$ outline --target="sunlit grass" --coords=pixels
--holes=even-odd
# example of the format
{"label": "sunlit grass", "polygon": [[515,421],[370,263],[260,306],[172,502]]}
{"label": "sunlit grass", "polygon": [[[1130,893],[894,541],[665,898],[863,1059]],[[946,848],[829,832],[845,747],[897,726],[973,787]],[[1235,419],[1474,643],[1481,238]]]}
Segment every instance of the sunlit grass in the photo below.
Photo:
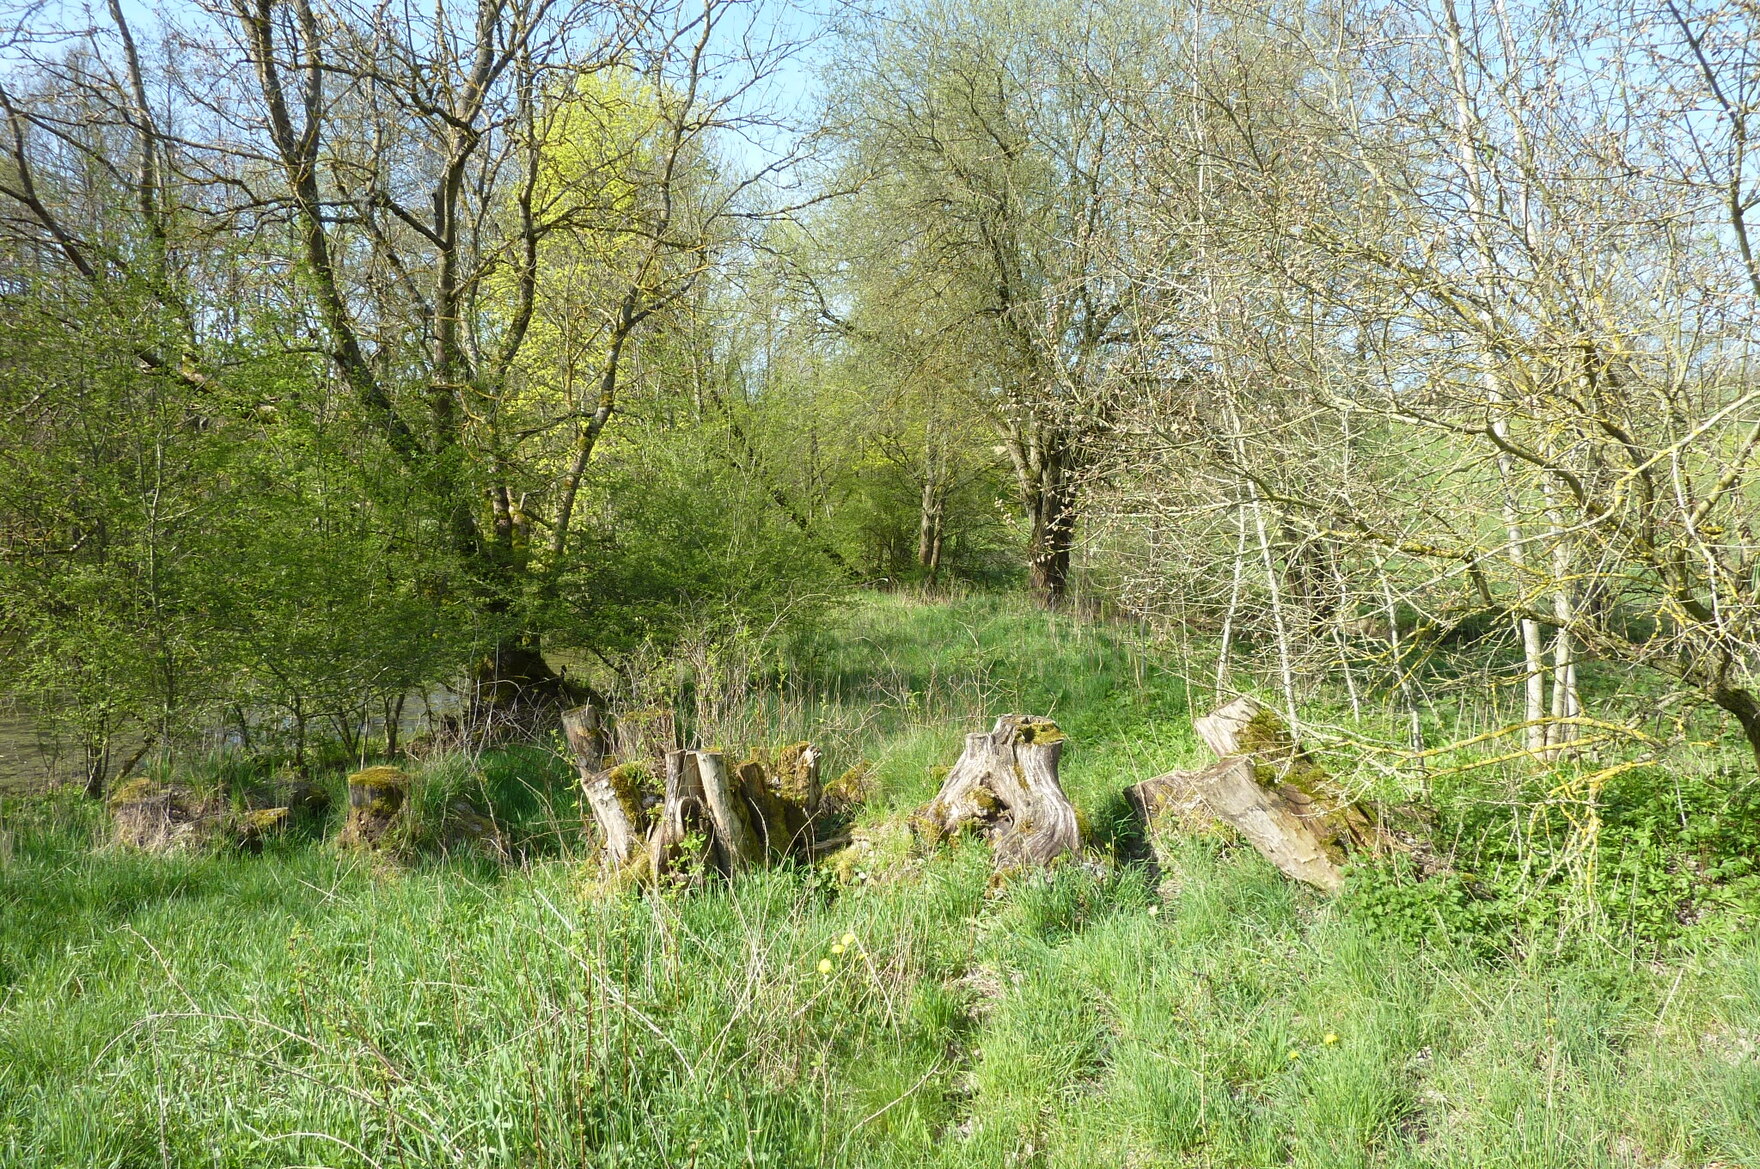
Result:
{"label": "sunlit grass", "polygon": [[[567,768],[539,752],[433,763],[427,782],[490,803],[535,846],[513,867],[458,857],[392,869],[294,839],[252,856],[147,857],[94,848],[93,816],[75,803],[36,811],[0,881],[0,1165],[949,1166],[1632,1166],[1760,1163],[1760,948],[1750,939],[1660,962],[1617,953],[1485,957],[1392,941],[1284,879],[1250,851],[1199,840],[1165,842],[1163,865],[1084,863],[995,886],[984,846],[966,841],[853,888],[806,869],[752,875],[734,885],[660,897],[605,891],[579,846]],[[877,598],[795,653],[789,717],[817,708],[840,728],[843,759],[872,758],[881,784],[871,820],[924,799],[968,732],[1008,709],[1055,715],[1072,733],[1066,784],[1088,817],[1104,824],[1124,782],[1197,757],[1180,688],[1106,632],[985,598],[937,607]]]}

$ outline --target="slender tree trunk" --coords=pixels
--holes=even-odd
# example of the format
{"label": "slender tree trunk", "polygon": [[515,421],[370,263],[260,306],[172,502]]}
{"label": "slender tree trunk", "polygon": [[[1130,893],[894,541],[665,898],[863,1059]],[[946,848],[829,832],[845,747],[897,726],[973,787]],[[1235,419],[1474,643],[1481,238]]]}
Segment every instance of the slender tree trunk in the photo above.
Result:
{"label": "slender tree trunk", "polygon": [[933,586],[937,578],[942,547],[945,510],[945,487],[938,479],[930,478],[924,482],[920,512],[917,556],[919,567],[925,570],[927,583]]}
{"label": "slender tree trunk", "polygon": [[[1481,155],[1482,142],[1466,78],[1466,48],[1455,0],[1445,0],[1443,7],[1455,110],[1456,151],[1465,179],[1465,202],[1472,224],[1480,276],[1495,288],[1497,257],[1481,223],[1488,203],[1488,172]],[[1524,747],[1542,757],[1547,748],[1545,683],[1547,668],[1539,623],[1525,616],[1517,619],[1524,656]],[[1514,466],[1508,451],[1500,448],[1497,465],[1504,496],[1503,517],[1510,560],[1519,580],[1527,580],[1526,540],[1514,491]],[[1480,358],[1491,428],[1503,445],[1509,441],[1509,421],[1495,347],[1495,330],[1487,320],[1484,324],[1485,350]]]}
{"label": "slender tree trunk", "polygon": [[1551,713],[1552,723],[1548,728],[1547,741],[1555,758],[1574,735],[1574,727],[1562,720],[1574,718],[1582,712],[1577,686],[1575,653],[1572,629],[1576,614],[1571,577],[1571,557],[1563,520],[1556,503],[1557,486],[1548,479],[1545,489],[1548,505],[1553,583],[1553,607],[1557,628],[1553,650]]}
{"label": "slender tree trunk", "polygon": [[1074,493],[1067,483],[1060,462],[1042,472],[1037,489],[1029,499],[1031,526],[1029,541],[1029,585],[1034,596],[1048,608],[1057,608],[1067,597],[1076,518]]}

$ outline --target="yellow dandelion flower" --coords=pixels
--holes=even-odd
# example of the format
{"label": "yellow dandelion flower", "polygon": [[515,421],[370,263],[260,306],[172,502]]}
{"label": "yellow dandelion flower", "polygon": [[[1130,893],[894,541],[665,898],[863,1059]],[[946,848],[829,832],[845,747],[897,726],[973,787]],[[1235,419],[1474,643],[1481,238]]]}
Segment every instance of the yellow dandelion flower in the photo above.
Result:
{"label": "yellow dandelion flower", "polygon": [[1301,1054],[1298,1050],[1291,1049],[1287,1054],[1288,1060],[1294,1061],[1299,1059]]}
{"label": "yellow dandelion flower", "polygon": [[829,959],[821,959],[818,963],[817,968],[819,973],[824,974],[829,974],[834,966]]}
{"label": "yellow dandelion flower", "polygon": [[829,951],[834,955],[840,955],[844,953],[846,948],[842,942],[832,944]]}
{"label": "yellow dandelion flower", "polygon": [[840,944],[846,948],[855,944],[857,940],[856,935],[852,932],[847,932],[840,940]]}
{"label": "yellow dandelion flower", "polygon": [[1327,1045],[1333,1045],[1337,1043],[1339,1039],[1338,1035],[1333,1032],[1328,1032],[1323,1039],[1323,1043]]}
{"label": "yellow dandelion flower", "polygon": [[1148,915],[1152,917],[1158,916],[1160,907],[1152,905],[1147,910]]}

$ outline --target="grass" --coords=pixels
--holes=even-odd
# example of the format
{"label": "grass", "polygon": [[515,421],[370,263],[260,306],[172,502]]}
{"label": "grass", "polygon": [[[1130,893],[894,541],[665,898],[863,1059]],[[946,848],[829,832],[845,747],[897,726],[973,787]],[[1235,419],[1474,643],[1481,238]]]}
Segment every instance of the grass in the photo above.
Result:
{"label": "grass", "polygon": [[[0,872],[0,1163],[9,1166],[1376,1166],[1760,1166],[1760,942],[1749,927],[1720,929],[1672,947],[1470,947],[1446,932],[1395,931],[1349,898],[1330,904],[1285,881],[1248,849],[1205,840],[1166,840],[1160,863],[1085,863],[995,886],[984,845],[962,842],[849,887],[811,869],[768,873],[690,895],[606,893],[587,864],[565,771],[544,751],[432,763],[422,781],[491,804],[526,848],[511,867],[461,855],[393,870],[340,856],[312,839],[280,841],[260,856],[147,857],[94,848],[90,810],[69,802],[13,813],[19,852]],[[825,632],[797,637],[754,718],[783,738],[818,725],[842,767],[861,757],[877,764],[876,823],[926,797],[966,731],[1005,709],[1054,714],[1072,734],[1066,786],[1112,844],[1130,843],[1115,802],[1123,782],[1198,757],[1181,688],[1118,637],[992,599],[933,606],[865,599]]]}

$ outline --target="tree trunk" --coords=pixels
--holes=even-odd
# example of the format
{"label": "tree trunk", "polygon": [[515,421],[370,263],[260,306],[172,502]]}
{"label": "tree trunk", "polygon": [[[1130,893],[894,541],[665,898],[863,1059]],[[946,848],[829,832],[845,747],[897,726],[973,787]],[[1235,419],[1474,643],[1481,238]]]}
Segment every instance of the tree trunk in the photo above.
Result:
{"label": "tree trunk", "polygon": [[942,548],[945,511],[945,486],[934,478],[924,482],[920,510],[917,557],[919,567],[926,571],[926,582],[932,587],[937,580]]}
{"label": "tree trunk", "polygon": [[967,735],[964,752],[948,774],[937,797],[918,811],[918,820],[935,840],[944,839],[968,825],[978,825],[993,841],[998,871],[1044,866],[1065,853],[1078,851],[1083,841],[1078,815],[1060,786],[1058,767],[1065,735],[1048,719],[1011,715],[1000,718],[991,732]]}
{"label": "tree trunk", "polygon": [[1031,531],[1029,541],[1029,586],[1034,596],[1048,608],[1057,608],[1067,596],[1076,517],[1073,502],[1060,482],[1042,489],[1037,498],[1031,502]]}
{"label": "tree trunk", "polygon": [[1744,688],[1719,686],[1707,692],[1714,703],[1733,716],[1741,727],[1756,761],[1760,766],[1760,702],[1751,691]]}
{"label": "tree trunk", "polygon": [[500,641],[492,652],[478,662],[472,681],[471,721],[479,734],[492,738],[534,729],[545,714],[570,698],[568,683],[550,667],[542,654],[537,634],[525,634]]}

